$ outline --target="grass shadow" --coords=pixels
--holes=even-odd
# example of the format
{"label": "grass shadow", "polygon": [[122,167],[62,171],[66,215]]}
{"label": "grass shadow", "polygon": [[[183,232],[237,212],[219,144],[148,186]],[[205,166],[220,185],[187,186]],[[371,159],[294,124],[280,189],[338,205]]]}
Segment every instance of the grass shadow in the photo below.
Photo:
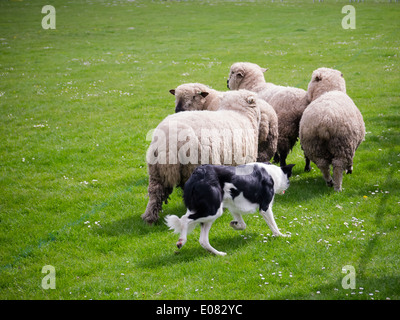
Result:
{"label": "grass shadow", "polygon": [[[345,274],[340,273],[341,269],[337,271],[341,275],[335,280],[327,284],[320,286],[315,286],[306,291],[299,291],[288,293],[286,293],[284,289],[279,296],[275,297],[276,299],[299,300],[367,300],[385,300],[388,298],[392,300],[399,298],[400,291],[398,285],[399,278],[395,276],[383,276],[374,278],[370,277],[361,277],[356,274],[356,285],[354,289],[349,288],[345,290],[342,286],[342,281]],[[392,296],[394,292],[397,296]]]}
{"label": "grass shadow", "polygon": [[[321,175],[320,177],[313,175],[308,177],[303,177],[292,179],[290,182],[290,186],[289,188],[283,197],[277,196],[275,200],[282,202],[287,202],[291,203],[293,202],[297,203],[301,203],[309,201],[315,198],[320,198],[335,193],[333,189],[327,186]],[[308,174],[304,173],[306,175]]]}
{"label": "grass shadow", "polygon": [[[377,237],[373,241],[369,241],[367,247],[361,256],[360,262],[358,268],[358,272],[362,274],[366,268],[367,263],[371,260],[372,253],[376,246],[377,242]],[[386,211],[387,203],[389,198],[389,194],[383,194],[381,198],[379,203],[378,208],[375,214],[375,223],[378,229],[381,228],[382,224]],[[386,186],[390,185],[394,183],[394,172],[398,169],[393,165],[388,173],[384,185]]]}
{"label": "grass shadow", "polygon": [[[141,212],[134,212],[128,216],[112,222],[102,224],[102,228],[97,231],[100,235],[115,236],[131,234],[133,236],[140,236],[156,232],[165,231],[166,227],[164,221],[165,216],[172,215],[182,216],[186,211],[186,209],[182,199],[182,190],[179,188],[175,188],[167,204],[163,204],[163,210],[159,214],[159,220],[150,225],[143,221],[141,214],[145,212],[145,206]],[[142,183],[145,179],[141,179]]]}
{"label": "grass shadow", "polygon": [[[150,268],[150,269],[173,265],[177,265],[207,258],[212,257],[216,259],[225,258],[221,256],[216,256],[202,248],[197,239],[189,236],[190,245],[188,242],[183,248],[179,249],[171,245],[171,250],[163,254],[150,257],[139,260],[138,267],[143,268]],[[248,239],[244,240],[240,234],[232,235],[225,237],[211,238],[210,242],[213,247],[220,251],[226,252],[228,255],[232,255],[242,247],[248,245],[252,241],[256,241],[256,233],[248,233]]]}
{"label": "grass shadow", "polygon": [[133,215],[131,216],[108,223],[102,224],[102,228],[97,230],[98,235],[111,236],[109,237],[115,236],[128,235],[130,234],[134,237],[141,236],[158,232],[162,232],[166,230],[166,227],[164,223],[164,215],[155,223],[152,226],[143,221],[140,215]]}

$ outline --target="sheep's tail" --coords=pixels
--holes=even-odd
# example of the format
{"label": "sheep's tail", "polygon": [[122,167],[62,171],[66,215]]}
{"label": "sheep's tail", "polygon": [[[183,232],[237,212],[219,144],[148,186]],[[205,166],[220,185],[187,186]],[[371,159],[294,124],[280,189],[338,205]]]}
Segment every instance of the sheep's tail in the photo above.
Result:
{"label": "sheep's tail", "polygon": [[[331,139],[330,128],[329,126],[325,125],[321,125],[317,127],[316,126],[317,135],[320,139],[328,141]],[[324,117],[322,123],[323,124],[325,124],[331,122],[329,117],[325,116]]]}
{"label": "sheep's tail", "polygon": [[167,215],[165,218],[165,222],[169,229],[174,231],[174,233],[181,233],[182,229],[182,225],[181,220],[178,216],[174,215]]}

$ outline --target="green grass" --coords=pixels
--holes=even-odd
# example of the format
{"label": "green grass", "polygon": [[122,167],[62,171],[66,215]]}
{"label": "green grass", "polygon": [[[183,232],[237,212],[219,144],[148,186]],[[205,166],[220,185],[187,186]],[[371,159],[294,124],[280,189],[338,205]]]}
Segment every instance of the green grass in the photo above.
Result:
{"label": "green grass", "polygon": [[[56,9],[56,30],[41,29],[41,4],[27,1],[11,2],[1,1],[0,10],[0,299],[393,299],[400,299],[399,243],[400,233],[400,131],[399,4],[373,2],[355,3],[357,24],[355,30],[341,29],[342,8],[348,1],[316,3],[309,1],[262,2],[184,1],[51,1]],[[239,232],[229,227],[230,215],[226,214],[215,223],[210,234],[210,243],[229,254],[223,258],[210,255],[198,243],[199,229],[195,230],[179,253],[175,254],[177,237],[161,222],[149,227],[140,218],[147,204],[146,133],[174,110],[174,98],[167,91],[185,82],[201,82],[224,91],[230,65],[238,61],[252,61],[270,69],[265,75],[270,82],[306,88],[313,70],[322,66],[338,68],[345,75],[348,92],[363,114],[367,131],[366,138],[356,153],[353,174],[344,177],[342,193],[336,193],[326,187],[315,165],[310,173],[303,173],[304,161],[298,143],[287,161],[296,164],[291,186],[285,195],[276,197],[274,211],[279,229],[291,233],[291,238],[274,238],[259,214],[246,216],[247,229]],[[161,215],[183,214],[182,191],[176,189]],[[41,269],[50,264],[56,269],[56,289],[43,290]],[[342,289],[344,265],[353,265],[356,272],[356,289]]]}

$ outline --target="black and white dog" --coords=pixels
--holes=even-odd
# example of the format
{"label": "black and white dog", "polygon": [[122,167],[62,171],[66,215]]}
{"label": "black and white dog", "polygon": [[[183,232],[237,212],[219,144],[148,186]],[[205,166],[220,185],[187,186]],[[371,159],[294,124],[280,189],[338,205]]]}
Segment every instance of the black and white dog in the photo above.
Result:
{"label": "black and white dog", "polygon": [[187,208],[186,214],[180,218],[174,215],[168,215],[165,219],[167,225],[176,233],[181,234],[176,246],[180,249],[187,242],[187,234],[191,232],[197,224],[201,223],[200,243],[203,248],[217,255],[225,255],[226,253],[218,251],[210,245],[208,235],[213,222],[223,214],[223,208],[228,208],[235,220],[229,224],[236,230],[244,230],[246,226],[241,214],[253,213],[258,209],[275,236],[284,236],[279,230],[273,217],[272,206],[275,193],[283,194],[289,186],[289,178],[292,173],[293,164],[281,167],[265,163],[250,163],[236,167],[216,165],[203,165],[196,168],[184,187],[184,201]]}

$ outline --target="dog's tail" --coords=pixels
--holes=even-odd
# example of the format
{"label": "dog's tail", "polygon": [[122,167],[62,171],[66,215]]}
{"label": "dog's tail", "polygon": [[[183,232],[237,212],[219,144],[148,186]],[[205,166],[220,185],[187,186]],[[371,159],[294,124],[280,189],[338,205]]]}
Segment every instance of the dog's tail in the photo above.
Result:
{"label": "dog's tail", "polygon": [[165,222],[169,229],[174,231],[174,233],[181,233],[182,227],[181,219],[178,216],[174,215],[167,215],[165,218]]}

